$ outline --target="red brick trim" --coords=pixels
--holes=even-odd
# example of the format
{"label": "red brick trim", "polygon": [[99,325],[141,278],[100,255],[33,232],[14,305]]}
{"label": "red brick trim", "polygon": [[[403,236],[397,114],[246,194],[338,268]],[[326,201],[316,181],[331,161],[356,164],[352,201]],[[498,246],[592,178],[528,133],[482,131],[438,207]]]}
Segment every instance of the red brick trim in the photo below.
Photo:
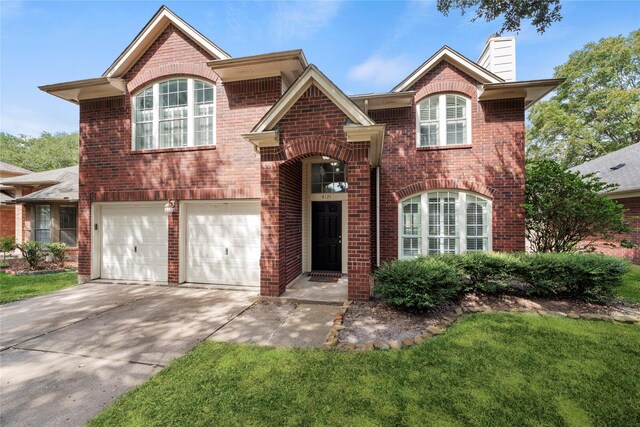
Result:
{"label": "red brick trim", "polygon": [[246,198],[253,199],[257,199],[261,197],[259,188],[244,188],[240,189],[220,188],[192,188],[188,189],[158,190],[133,190],[111,191],[101,191],[88,193],[90,202],[107,202],[126,201],[130,202],[143,201],[180,200],[207,200],[230,199],[241,199]]}
{"label": "red brick trim", "polygon": [[217,82],[217,75],[207,66],[203,63],[196,63],[189,62],[185,63],[175,63],[165,64],[143,71],[133,79],[127,83],[127,89],[130,93],[134,93],[143,87],[154,81],[171,76],[184,75],[200,77],[213,82]]}
{"label": "red brick trim", "polygon": [[207,145],[205,146],[193,146],[187,147],[167,148],[151,149],[135,150],[131,150],[130,154],[146,154],[169,153],[178,152],[193,151],[215,150],[217,145]]}
{"label": "red brick trim", "polygon": [[400,189],[392,193],[396,202],[415,194],[437,189],[451,189],[471,191],[485,196],[489,198],[494,199],[498,193],[496,189],[477,182],[464,180],[450,179],[432,179],[430,180],[420,181]]}
{"label": "red brick trim", "polygon": [[347,164],[351,161],[353,153],[353,147],[345,141],[332,137],[324,136],[304,136],[282,145],[279,147],[270,148],[261,150],[261,161],[270,161],[279,160],[288,162],[294,160],[316,156],[325,156]]}
{"label": "red brick trim", "polygon": [[459,80],[457,81],[441,81],[429,83],[420,89],[414,96],[414,101],[417,103],[428,96],[443,92],[449,93],[454,92],[463,94],[472,99],[477,92],[477,87],[465,81]]}

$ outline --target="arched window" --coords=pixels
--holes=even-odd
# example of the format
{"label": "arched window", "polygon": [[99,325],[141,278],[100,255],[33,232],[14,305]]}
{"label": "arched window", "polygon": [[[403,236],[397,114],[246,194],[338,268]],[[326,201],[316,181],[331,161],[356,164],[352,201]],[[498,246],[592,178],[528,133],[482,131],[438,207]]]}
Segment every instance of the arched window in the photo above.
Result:
{"label": "arched window", "polygon": [[422,255],[450,253],[458,253],[470,251],[486,251],[491,250],[491,201],[471,193],[443,190],[438,190],[415,195],[401,202],[399,206],[400,217],[399,222],[400,227],[399,238],[399,258],[410,258]]}
{"label": "arched window", "polygon": [[207,82],[190,78],[176,78],[155,83],[141,90],[134,95],[132,104],[133,146],[135,150],[211,145],[215,145],[215,86]]}
{"label": "arched window", "polygon": [[424,99],[417,104],[417,146],[420,147],[471,144],[470,99],[460,95],[452,94],[439,94]]}

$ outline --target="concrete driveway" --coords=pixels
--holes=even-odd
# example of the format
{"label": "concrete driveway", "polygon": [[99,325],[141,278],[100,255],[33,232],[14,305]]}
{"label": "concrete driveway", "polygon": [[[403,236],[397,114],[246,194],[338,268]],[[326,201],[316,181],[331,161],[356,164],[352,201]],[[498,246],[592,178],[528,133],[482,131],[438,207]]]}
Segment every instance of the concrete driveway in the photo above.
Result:
{"label": "concrete driveway", "polygon": [[148,379],[174,358],[181,355],[212,334],[250,306],[258,298],[251,292],[90,283],[47,295],[0,306],[0,426],[63,426],[82,425],[124,392]]}

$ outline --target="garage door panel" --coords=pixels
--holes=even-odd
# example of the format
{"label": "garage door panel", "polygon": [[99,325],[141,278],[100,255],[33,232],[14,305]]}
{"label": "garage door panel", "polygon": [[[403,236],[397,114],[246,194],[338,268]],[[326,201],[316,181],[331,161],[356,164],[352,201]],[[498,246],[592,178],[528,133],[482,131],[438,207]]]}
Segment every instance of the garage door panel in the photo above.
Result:
{"label": "garage door panel", "polygon": [[188,205],[186,223],[186,280],[192,282],[243,285],[259,285],[260,235],[260,206],[258,201],[243,203],[196,203]]}
{"label": "garage door panel", "polygon": [[124,205],[110,206],[104,205],[102,209],[102,258],[101,277],[111,279],[150,281],[167,281],[168,253],[168,219],[161,206],[155,205]]}

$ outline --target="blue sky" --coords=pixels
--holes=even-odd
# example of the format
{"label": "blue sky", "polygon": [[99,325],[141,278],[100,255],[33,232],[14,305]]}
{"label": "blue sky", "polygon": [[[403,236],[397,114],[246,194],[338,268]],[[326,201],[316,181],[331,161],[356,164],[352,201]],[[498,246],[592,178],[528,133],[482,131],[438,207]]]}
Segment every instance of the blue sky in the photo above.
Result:
{"label": "blue sky", "polygon": [[[499,29],[500,22],[472,22],[455,10],[446,18],[437,11],[435,1],[383,2],[347,1],[211,2],[168,1],[165,5],[234,57],[290,49],[303,48],[309,62],[315,64],[348,94],[388,91],[442,46],[446,44],[475,61],[488,35]],[[40,92],[36,86],[100,76],[137,34],[163,3],[152,1],[33,2],[0,0],[0,131],[36,136],[43,131],[75,131],[78,127],[78,106]],[[640,1],[563,1],[563,20],[555,24],[542,36],[526,23],[517,38],[517,79],[522,80],[551,77],[555,66],[566,61],[570,53],[587,43],[605,37],[628,33],[640,27]]]}

